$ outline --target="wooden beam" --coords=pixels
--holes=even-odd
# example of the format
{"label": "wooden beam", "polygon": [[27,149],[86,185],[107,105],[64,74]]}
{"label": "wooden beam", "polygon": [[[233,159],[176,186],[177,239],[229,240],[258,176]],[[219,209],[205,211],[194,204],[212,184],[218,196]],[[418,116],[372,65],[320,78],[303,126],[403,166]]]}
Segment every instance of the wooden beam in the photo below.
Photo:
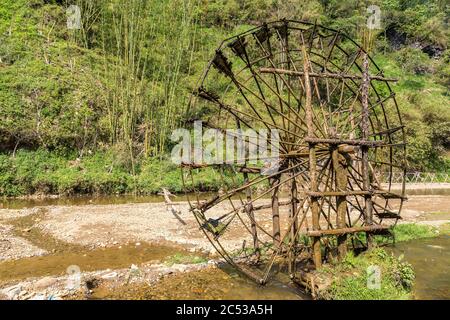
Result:
{"label": "wooden beam", "polygon": [[[367,53],[364,53],[363,58],[363,80],[361,86],[362,113],[361,118],[361,133],[363,140],[368,139],[369,135],[369,125],[370,121],[369,106],[369,90],[370,86],[369,65],[369,61]],[[361,151],[362,153],[361,157],[362,157],[361,165],[362,169],[362,189],[367,191],[371,190],[369,168],[369,150],[368,145],[362,145]],[[365,195],[365,207],[364,216],[366,225],[370,226],[373,225],[373,210],[372,195]],[[373,236],[368,232],[366,236],[367,240],[367,246],[369,250],[373,247]]]}
{"label": "wooden beam", "polygon": [[379,225],[374,225],[370,226],[353,227],[347,228],[332,229],[322,230],[316,230],[308,231],[306,234],[309,236],[314,237],[327,236],[336,235],[340,235],[359,232],[369,232],[367,233],[383,230],[389,229],[389,226]]}
{"label": "wooden beam", "polygon": [[[281,242],[281,234],[279,210],[279,206],[282,204],[279,201],[279,186],[281,178],[281,174],[269,180],[270,182],[270,186],[274,188],[272,195],[271,204],[266,206],[272,209],[272,234],[274,239],[274,243],[275,247],[279,247]],[[291,201],[287,201],[287,205],[291,203]]]}
{"label": "wooden beam", "polygon": [[385,143],[385,142],[380,140],[374,141],[375,140],[355,139],[326,139],[310,137],[306,137],[304,142],[312,143],[321,144],[319,143],[328,144],[333,144],[338,145],[345,144],[349,145],[370,146],[378,146],[386,144]]}
{"label": "wooden beam", "polygon": [[[343,79],[354,79],[363,80],[363,76],[358,75],[346,74],[323,72],[319,73],[309,72],[310,77],[324,78]],[[302,71],[298,71],[290,70],[275,68],[259,68],[260,73],[264,73],[285,74],[295,76],[304,76],[305,73]],[[370,76],[369,79],[371,80],[384,81],[393,82],[397,82],[399,79],[387,78],[380,76]]]}
{"label": "wooden beam", "polygon": [[[305,102],[305,106],[307,130],[308,137],[314,137],[314,135],[312,101],[311,85],[309,75],[310,62],[304,45],[302,46],[303,58],[303,70],[306,101]],[[318,192],[316,145],[312,143],[309,143],[309,160],[310,182],[311,192]],[[320,212],[318,200],[316,197],[311,197],[311,209],[313,230],[319,230],[320,226]],[[320,242],[320,237],[314,237],[312,243],[314,265],[318,270],[322,265],[322,260]]]}
{"label": "wooden beam", "polygon": [[355,191],[327,191],[323,192],[317,191],[319,192],[313,192],[307,191],[306,194],[312,197],[317,197],[338,196],[345,196],[364,195],[369,195],[373,194],[369,191],[359,190]]}
{"label": "wooden beam", "polygon": [[[335,173],[335,186],[336,190],[341,190],[342,195],[336,196],[336,224],[337,228],[341,229],[346,227],[347,200],[346,195],[347,191],[348,175],[348,165],[347,160],[344,156],[340,154],[337,148],[333,148],[332,153],[332,162]],[[338,254],[338,258],[341,262],[346,256],[347,252],[347,234],[342,234],[337,236]]]}

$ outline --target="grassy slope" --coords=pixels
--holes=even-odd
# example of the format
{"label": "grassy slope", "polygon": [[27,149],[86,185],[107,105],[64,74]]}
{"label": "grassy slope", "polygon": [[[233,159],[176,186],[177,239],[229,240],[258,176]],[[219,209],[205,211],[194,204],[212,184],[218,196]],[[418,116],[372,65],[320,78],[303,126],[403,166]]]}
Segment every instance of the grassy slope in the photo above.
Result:
{"label": "grassy slope", "polygon": [[[152,158],[142,161],[137,168],[138,174],[134,176],[129,173],[129,168],[113,152],[101,152],[84,156],[82,160],[75,155],[71,157],[63,156],[45,150],[31,151],[19,150],[14,158],[8,155],[0,155],[0,195],[9,196],[17,196],[31,194],[59,194],[63,195],[86,194],[111,194],[132,193],[147,194],[160,192],[163,187],[167,188],[175,192],[183,192],[180,169],[168,160]],[[198,191],[216,190],[223,184],[220,175],[210,170],[204,170],[194,174],[195,186],[189,181],[185,182],[188,190],[194,188]],[[230,178],[227,182],[232,183]]]}
{"label": "grassy slope", "polygon": [[[104,103],[106,90],[110,84],[103,73],[103,59],[99,49],[86,49],[76,45],[68,35],[64,27],[52,29],[52,22],[64,26],[64,9],[53,1],[3,0],[0,11],[0,59],[0,139],[5,151],[0,157],[0,196],[18,196],[37,192],[57,194],[90,193],[127,193],[135,191],[142,193],[157,192],[162,185],[175,192],[182,190],[179,173],[164,157],[154,159],[143,156],[136,157],[133,177],[127,149],[120,146],[111,147],[107,142],[107,119]],[[376,53],[376,60],[389,77],[397,77],[401,81],[394,87],[407,127],[409,161],[413,169],[424,170],[450,170],[450,163],[443,158],[442,140],[448,139],[450,124],[450,99],[446,79],[445,58],[431,59],[416,51],[406,50],[395,52],[388,50],[386,54]],[[270,8],[256,2],[241,10],[234,0],[225,5],[213,0],[209,8],[199,8],[199,18],[206,17],[196,28],[195,48],[192,54],[192,64],[180,77],[181,96],[185,95],[195,82],[209,56],[221,39],[249,28],[245,21],[254,15],[270,12]],[[335,12],[321,12],[320,6],[311,0],[301,11],[310,11],[322,16],[321,20],[331,24],[337,15],[345,28],[352,20],[345,17],[345,8],[351,4],[345,4]],[[162,48],[167,32],[165,24],[153,30],[156,48],[151,47],[155,65],[161,65],[165,60],[166,49],[171,52],[177,48]],[[203,182],[198,185],[203,190],[219,188],[222,180],[210,170],[203,174]],[[158,74],[149,73],[149,81],[155,81],[148,94],[158,102],[164,86]],[[13,135],[23,142],[18,146],[27,147],[27,143],[41,148],[35,151],[19,151],[15,158],[11,156],[15,143],[5,137]],[[180,98],[174,104],[182,104],[184,100]],[[97,140],[104,139],[101,143],[91,146]],[[83,154],[80,161],[75,160]]]}
{"label": "grassy slope", "polygon": [[[396,53],[390,53],[385,55],[377,54],[375,59],[386,75],[400,80],[391,86],[396,93],[396,98],[406,126],[406,134],[408,146],[408,156],[409,166],[421,170],[433,170],[450,171],[450,159],[439,156],[446,151],[436,147],[433,141],[450,135],[449,129],[450,119],[450,95],[449,88],[438,80],[438,75],[430,73],[416,74],[413,69],[419,66],[432,69],[442,68],[437,61],[429,58],[418,50],[411,50],[407,49]],[[421,55],[420,61],[413,61],[411,65],[402,61],[410,55]]]}

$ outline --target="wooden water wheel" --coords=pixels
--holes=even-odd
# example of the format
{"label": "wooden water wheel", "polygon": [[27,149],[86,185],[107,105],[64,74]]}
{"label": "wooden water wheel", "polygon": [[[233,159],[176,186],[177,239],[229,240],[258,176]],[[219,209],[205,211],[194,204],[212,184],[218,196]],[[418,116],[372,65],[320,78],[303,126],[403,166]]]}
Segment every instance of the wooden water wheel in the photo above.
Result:
{"label": "wooden water wheel", "polygon": [[[210,61],[190,102],[189,111],[193,116],[203,121],[203,126],[215,129],[227,137],[229,128],[243,130],[276,129],[279,135],[276,164],[278,170],[266,171],[268,158],[253,159],[246,157],[237,162],[227,161],[220,163],[183,163],[182,170],[186,190],[196,192],[197,196],[189,199],[190,207],[205,235],[224,259],[241,271],[261,283],[265,283],[274,271],[287,273],[292,278],[306,268],[318,268],[325,262],[335,259],[342,259],[348,250],[363,250],[371,247],[376,235],[387,235],[390,227],[398,221],[405,196],[404,181],[395,193],[390,178],[393,172],[405,176],[405,133],[395,96],[390,84],[394,80],[387,78],[368,54],[358,44],[341,32],[317,25],[298,21],[282,20],[259,26],[223,41]],[[223,180],[223,188],[209,197],[201,196],[199,179],[212,174]]]}

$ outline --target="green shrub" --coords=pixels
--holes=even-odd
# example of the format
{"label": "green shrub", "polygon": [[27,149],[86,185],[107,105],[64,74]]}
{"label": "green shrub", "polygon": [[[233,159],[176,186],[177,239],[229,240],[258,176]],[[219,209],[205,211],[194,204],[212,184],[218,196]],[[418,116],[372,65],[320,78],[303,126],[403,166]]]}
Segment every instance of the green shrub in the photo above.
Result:
{"label": "green shrub", "polygon": [[425,225],[421,225],[413,223],[407,223],[405,224],[398,224],[393,230],[396,241],[407,241],[411,240],[424,238],[433,237],[439,234],[439,232],[436,228],[429,226]]}
{"label": "green shrub", "polygon": [[[410,297],[412,287],[415,277],[414,272],[411,265],[406,262],[402,261],[402,257],[397,258],[392,254],[387,253],[384,249],[376,248],[370,251],[357,256],[350,252],[341,264],[325,266],[318,272],[327,277],[332,277],[332,284],[320,294],[323,299],[343,300],[384,300],[407,299]],[[371,288],[367,285],[368,279],[368,268],[372,266],[376,266],[380,268],[381,274],[381,279],[380,288]]]}
{"label": "green shrub", "polygon": [[396,52],[395,57],[396,60],[404,71],[420,75],[421,74],[429,73],[433,70],[431,60],[427,54],[423,53],[420,49],[407,47]]}

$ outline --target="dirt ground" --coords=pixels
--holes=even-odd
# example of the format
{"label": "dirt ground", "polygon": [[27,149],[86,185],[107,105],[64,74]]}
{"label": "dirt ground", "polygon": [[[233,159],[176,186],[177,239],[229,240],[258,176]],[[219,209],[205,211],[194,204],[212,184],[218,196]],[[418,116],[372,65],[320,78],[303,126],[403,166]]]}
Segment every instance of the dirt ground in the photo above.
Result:
{"label": "dirt ground", "polygon": [[[215,251],[206,237],[200,229],[194,216],[190,213],[186,202],[174,203],[180,214],[175,214],[163,203],[146,203],[103,205],[50,206],[19,209],[0,209],[0,264],[15,260],[19,261],[29,259],[34,256],[45,256],[54,254],[59,250],[71,249],[80,247],[89,250],[100,248],[120,247],[130,244],[148,243],[181,246],[189,252],[197,252],[210,258],[215,258]],[[450,196],[434,195],[419,196],[410,196],[408,201],[404,203],[402,211],[402,222],[414,222],[435,225],[450,222]],[[10,284],[0,286],[0,297],[15,299],[35,297],[40,298],[43,294],[46,299],[49,295],[32,289],[39,277],[20,282],[20,288]],[[231,231],[224,236],[222,243],[227,250],[242,249],[243,239],[251,243],[251,238],[243,229],[239,217],[235,217],[230,226]],[[149,278],[144,277],[144,281],[154,281],[162,271],[166,273],[175,273],[181,270],[161,266],[160,261],[151,267],[147,266]],[[131,268],[114,270],[98,270],[96,277],[105,280],[114,271],[114,281],[125,281],[125,275]],[[50,278],[47,288],[54,287],[52,296],[63,297],[70,294],[54,284],[63,283],[68,279]],[[271,214],[269,209],[258,211],[258,223],[269,231],[271,227]],[[217,217],[231,210],[231,204],[224,204],[217,207]],[[280,212],[282,223],[287,217],[287,205]],[[254,205],[267,204],[269,200],[260,200]],[[84,276],[91,277],[93,273],[86,272]],[[185,267],[183,272],[195,267]],[[199,264],[199,268],[209,264]],[[240,204],[234,201],[235,206]]]}
{"label": "dirt ground", "polygon": [[[39,211],[41,215],[27,228],[31,230],[21,230],[23,233],[35,229],[61,241],[93,248],[126,244],[132,242],[167,243],[174,243],[183,245],[190,249],[214,253],[210,243],[199,227],[195,217],[189,212],[187,203],[182,202],[175,205],[181,214],[175,216],[164,203],[147,203],[112,205],[52,206],[37,208],[15,210],[5,209],[0,209],[0,260],[14,259],[45,254],[47,250],[37,247],[25,239],[12,233],[12,227],[9,223],[15,219],[34,215]],[[414,222],[426,220],[450,220],[450,196],[426,195],[428,196],[410,196],[403,206],[402,213],[403,222]],[[225,235],[221,242],[228,250],[239,249],[242,245],[243,238],[242,234],[243,228],[238,216],[232,222],[229,234]],[[257,221],[268,230],[271,228],[270,210],[262,210]],[[231,206],[225,204],[218,207],[217,217],[229,211]],[[281,220],[288,215],[282,212],[285,208],[280,211]],[[262,200],[256,204],[267,204],[267,200]]]}

